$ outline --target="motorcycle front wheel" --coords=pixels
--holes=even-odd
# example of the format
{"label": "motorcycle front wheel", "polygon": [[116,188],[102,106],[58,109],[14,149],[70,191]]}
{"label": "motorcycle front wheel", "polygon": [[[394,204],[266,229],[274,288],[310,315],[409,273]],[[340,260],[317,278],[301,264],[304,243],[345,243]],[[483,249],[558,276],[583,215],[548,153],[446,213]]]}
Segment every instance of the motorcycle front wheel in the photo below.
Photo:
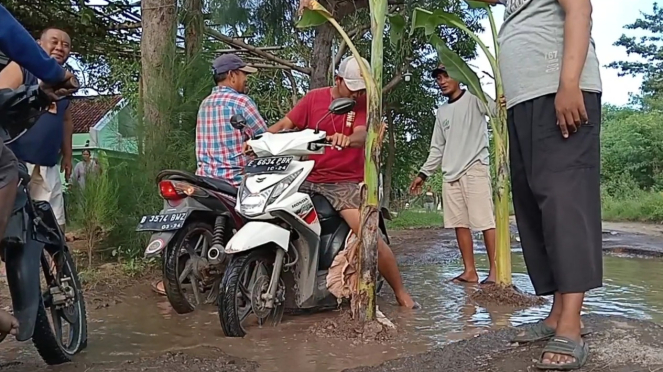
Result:
{"label": "motorcycle front wheel", "polygon": [[273,268],[275,257],[274,251],[268,247],[254,250],[241,254],[233,255],[225,271],[218,298],[218,312],[220,321],[224,334],[228,337],[242,337],[246,335],[246,330],[245,326],[253,320],[257,320],[256,324],[262,324],[270,315],[274,320],[274,324],[278,324],[283,313],[285,290],[281,279],[277,291],[277,302],[272,310],[265,308],[262,302],[262,296],[267,290]]}
{"label": "motorcycle front wheel", "polygon": [[32,340],[38,352],[46,364],[55,365],[70,362],[73,356],[87,346],[87,321],[85,304],[81,285],[75,265],[70,253],[67,249],[55,251],[51,253],[44,249],[42,256],[42,269],[46,283],[45,290],[42,294],[42,301],[38,309],[34,333]]}

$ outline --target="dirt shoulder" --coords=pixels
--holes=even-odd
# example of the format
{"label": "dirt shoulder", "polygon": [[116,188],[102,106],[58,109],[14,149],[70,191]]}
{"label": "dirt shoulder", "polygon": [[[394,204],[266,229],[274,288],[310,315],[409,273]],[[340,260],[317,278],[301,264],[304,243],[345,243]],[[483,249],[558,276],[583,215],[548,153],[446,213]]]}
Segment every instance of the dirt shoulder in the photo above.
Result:
{"label": "dirt shoulder", "polygon": [[[450,344],[440,349],[419,355],[393,360],[377,366],[352,369],[346,372],[367,372],[428,371],[451,372],[520,372],[535,371],[534,362],[539,356],[544,345],[543,342],[527,345],[513,345],[506,341],[516,333],[516,329],[505,329],[497,331],[492,331],[471,339]],[[588,316],[583,320],[596,331],[585,339],[590,345],[591,352],[589,363],[579,372],[648,372],[663,367],[663,354],[659,353],[663,345],[663,327],[654,323],[618,317]]]}

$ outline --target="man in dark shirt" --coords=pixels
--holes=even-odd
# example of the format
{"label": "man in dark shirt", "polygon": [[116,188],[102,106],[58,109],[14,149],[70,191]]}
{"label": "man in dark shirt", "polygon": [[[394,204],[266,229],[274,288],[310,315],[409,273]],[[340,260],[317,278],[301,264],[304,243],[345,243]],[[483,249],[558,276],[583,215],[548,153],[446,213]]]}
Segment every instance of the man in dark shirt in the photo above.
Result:
{"label": "man in dark shirt", "polygon": [[[65,216],[62,184],[60,174],[64,170],[66,180],[70,178],[72,169],[72,144],[73,128],[68,99],[63,99],[53,103],[49,110],[39,118],[33,127],[28,130],[25,134],[8,146],[20,160],[24,161],[32,178],[30,184],[30,191],[33,199],[47,201],[51,205],[58,223],[64,231]],[[65,63],[69,56],[71,48],[71,41],[68,33],[56,28],[48,28],[42,32],[39,43],[46,52],[61,65]],[[22,85],[33,85],[38,84],[38,78],[17,63],[13,61],[0,72],[0,88],[8,88],[15,89]]]}
{"label": "man in dark shirt", "polygon": [[[72,94],[78,88],[78,83],[71,72],[66,72],[56,61],[50,58],[45,52],[32,38],[29,34],[4,7],[0,5],[0,50],[9,58],[19,63],[36,76],[43,81],[42,87],[51,97]],[[12,152],[0,141],[0,240],[4,235],[6,226],[16,195],[18,173],[16,163],[16,159]],[[0,334],[17,334],[19,324],[15,318],[8,313],[0,310]]]}

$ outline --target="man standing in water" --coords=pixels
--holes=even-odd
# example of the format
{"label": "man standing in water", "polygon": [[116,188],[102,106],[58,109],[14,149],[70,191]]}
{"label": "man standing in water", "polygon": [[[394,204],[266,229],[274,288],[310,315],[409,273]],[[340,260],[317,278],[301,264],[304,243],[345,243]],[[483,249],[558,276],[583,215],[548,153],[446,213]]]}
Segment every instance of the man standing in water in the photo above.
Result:
{"label": "man standing in water", "polygon": [[547,318],[526,328],[513,341],[526,342],[549,339],[536,366],[541,369],[572,370],[581,368],[587,361],[589,349],[582,337],[583,329],[580,316],[585,292],[602,286],[602,235],[600,185],[600,139],[602,86],[599,64],[591,36],[591,0],[481,0],[493,4],[500,2],[506,6],[505,19],[499,35],[499,61],[507,103],[513,201],[525,262],[537,295],[554,295],[553,306]]}
{"label": "man standing in water", "polygon": [[488,108],[475,96],[461,88],[458,81],[450,78],[444,66],[439,66],[432,73],[442,93],[449,100],[438,108],[435,125],[428,158],[410,187],[411,192],[418,194],[425,180],[441,167],[444,179],[442,196],[444,222],[445,228],[454,228],[464,264],[464,272],[452,280],[456,283],[477,283],[479,279],[474,262],[472,229],[483,232],[484,240],[489,259],[489,275],[480,283],[485,284],[495,283],[495,225],[489,162],[489,144],[486,117],[489,109],[494,111],[497,106],[492,102]]}

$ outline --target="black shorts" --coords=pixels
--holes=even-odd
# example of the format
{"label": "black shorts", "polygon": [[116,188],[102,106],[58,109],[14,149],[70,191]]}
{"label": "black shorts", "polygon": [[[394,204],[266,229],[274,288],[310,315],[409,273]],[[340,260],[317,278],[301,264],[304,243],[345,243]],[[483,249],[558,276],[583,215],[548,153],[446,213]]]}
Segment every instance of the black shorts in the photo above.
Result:
{"label": "black shorts", "polygon": [[579,293],[602,286],[602,236],[600,182],[600,151],[601,97],[599,93],[583,92],[584,100],[589,122],[564,139],[558,126],[555,111],[555,94],[544,96],[519,104],[508,110],[509,151],[513,201],[525,262],[537,295],[548,295],[558,291],[562,293]]}
{"label": "black shorts", "polygon": [[4,188],[8,184],[11,182],[16,182],[18,176],[17,159],[13,153],[9,148],[4,145],[4,143],[0,142],[0,188]]}

